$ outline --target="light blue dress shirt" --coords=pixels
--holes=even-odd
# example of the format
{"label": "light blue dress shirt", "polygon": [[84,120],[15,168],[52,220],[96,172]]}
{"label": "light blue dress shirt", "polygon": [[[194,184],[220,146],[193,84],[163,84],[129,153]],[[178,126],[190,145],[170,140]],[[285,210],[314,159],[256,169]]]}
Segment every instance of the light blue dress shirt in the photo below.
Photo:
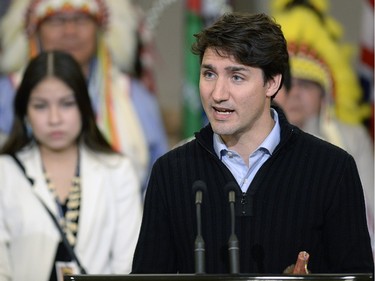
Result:
{"label": "light blue dress shirt", "polygon": [[277,112],[271,108],[271,114],[275,122],[275,124],[269,135],[266,138],[259,146],[249,157],[249,166],[247,166],[245,162],[237,152],[233,150],[229,150],[219,135],[214,133],[213,138],[214,149],[217,155],[220,159],[229,169],[239,185],[242,191],[242,192],[246,192],[255,176],[257,172],[260,168],[272,154],[280,141],[280,128],[278,116]]}

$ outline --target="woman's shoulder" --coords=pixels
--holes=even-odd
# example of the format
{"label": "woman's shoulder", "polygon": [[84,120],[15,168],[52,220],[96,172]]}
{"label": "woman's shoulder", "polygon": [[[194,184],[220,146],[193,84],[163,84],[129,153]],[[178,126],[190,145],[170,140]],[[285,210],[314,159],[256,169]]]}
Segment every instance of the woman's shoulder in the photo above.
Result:
{"label": "woman's shoulder", "polygon": [[85,148],[81,150],[81,154],[83,159],[83,161],[87,161],[92,163],[103,168],[112,169],[120,168],[124,166],[130,165],[130,158],[118,153],[107,153],[92,151],[86,148]]}
{"label": "woman's shoulder", "polygon": [[23,171],[16,162],[10,155],[6,154],[1,154],[0,157],[0,181],[3,185],[7,182],[14,181],[19,179],[21,174],[23,175]]}
{"label": "woman's shoulder", "polygon": [[[20,160],[21,162],[30,161],[30,159],[31,159],[35,158],[36,154],[37,152],[38,154],[38,150],[36,146],[32,144],[26,146],[14,154],[14,156]],[[0,161],[3,163],[15,163],[14,158],[14,157],[7,153],[3,153],[5,154],[0,154]]]}
{"label": "woman's shoulder", "polygon": [[12,159],[10,155],[4,154],[0,154],[0,164],[1,166],[5,165],[9,165],[12,164]]}
{"label": "woman's shoulder", "polygon": [[[121,154],[114,153],[110,154],[90,151],[85,149],[86,150],[81,151],[81,165],[83,175],[90,175],[91,179],[96,178],[98,179],[101,178],[111,182],[111,186],[115,189],[120,188],[121,192],[139,191],[140,189],[139,179],[136,172],[134,165],[129,158]],[[123,186],[127,186],[129,188],[124,189]]]}

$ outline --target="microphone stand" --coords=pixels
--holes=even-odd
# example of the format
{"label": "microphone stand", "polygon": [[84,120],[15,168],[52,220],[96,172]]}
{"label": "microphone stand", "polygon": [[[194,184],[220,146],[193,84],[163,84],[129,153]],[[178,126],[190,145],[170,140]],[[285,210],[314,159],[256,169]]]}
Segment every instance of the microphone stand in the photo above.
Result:
{"label": "microphone stand", "polygon": [[229,200],[231,216],[231,232],[230,237],[228,243],[229,258],[230,266],[230,273],[233,274],[238,274],[239,272],[239,242],[237,237],[235,233],[235,191],[230,189],[229,194]]}
{"label": "microphone stand", "polygon": [[195,273],[198,274],[204,274],[205,272],[205,243],[202,234],[201,223],[202,225],[201,218],[201,207],[203,194],[202,196],[202,190],[206,190],[206,186],[205,183],[201,181],[194,182],[193,189],[196,190],[195,196],[196,194],[195,201],[196,207],[197,229],[197,234],[194,245],[195,267]]}

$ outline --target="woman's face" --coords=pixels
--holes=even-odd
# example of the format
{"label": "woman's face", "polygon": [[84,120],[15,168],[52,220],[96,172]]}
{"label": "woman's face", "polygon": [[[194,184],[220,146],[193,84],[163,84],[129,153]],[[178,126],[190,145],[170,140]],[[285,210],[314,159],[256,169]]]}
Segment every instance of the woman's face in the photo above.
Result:
{"label": "woman's face", "polygon": [[82,122],[79,109],[72,89],[59,79],[55,77],[48,77],[41,81],[31,92],[27,108],[27,119],[31,126],[33,132],[33,136],[42,148],[54,151],[64,151],[76,145],[82,126]]}

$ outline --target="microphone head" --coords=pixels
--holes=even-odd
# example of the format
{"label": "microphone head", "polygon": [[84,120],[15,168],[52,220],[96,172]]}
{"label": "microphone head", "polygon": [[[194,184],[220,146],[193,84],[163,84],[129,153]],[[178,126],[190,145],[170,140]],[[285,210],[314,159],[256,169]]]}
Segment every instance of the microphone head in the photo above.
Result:
{"label": "microphone head", "polygon": [[228,183],[224,186],[224,190],[229,194],[229,202],[235,202],[235,200],[236,190],[238,189],[238,185],[234,182],[233,181]]}
{"label": "microphone head", "polygon": [[238,185],[235,182],[231,181],[232,182],[228,182],[224,187],[224,189],[228,194],[231,191],[237,192],[235,191],[238,189]]}
{"label": "microphone head", "polygon": [[192,187],[194,196],[196,192],[199,191],[205,192],[207,191],[207,187],[205,182],[201,180],[198,180],[194,182]]}
{"label": "microphone head", "polygon": [[192,190],[193,188],[193,193],[195,196],[195,204],[201,204],[202,202],[203,192],[206,192],[207,188],[206,184],[202,180],[198,180],[194,182],[193,185]]}

